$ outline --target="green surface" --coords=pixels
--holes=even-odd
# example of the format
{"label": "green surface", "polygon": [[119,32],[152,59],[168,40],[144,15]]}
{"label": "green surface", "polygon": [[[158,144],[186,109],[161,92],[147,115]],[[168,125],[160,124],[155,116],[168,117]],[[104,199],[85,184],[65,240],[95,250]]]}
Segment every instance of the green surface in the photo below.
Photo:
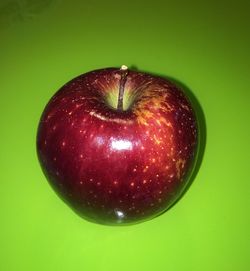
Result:
{"label": "green surface", "polygon": [[[184,271],[217,270],[250,270],[250,236],[249,232],[250,188],[249,168],[250,112],[249,70],[250,64],[249,5],[242,1],[140,1],[51,1],[10,1],[1,0],[0,7],[0,139],[1,144],[0,157],[0,210],[1,214],[0,231],[0,271],[28,270],[48,271],[103,270]],[[35,148],[36,130],[41,112],[51,95],[67,81],[80,74],[98,68],[123,65],[173,77],[188,86],[201,104],[206,118],[207,140],[204,158],[197,176],[192,185],[183,198],[168,212],[148,222],[126,227],[108,227],[87,222],[79,217],[58,198],[47,183],[38,163]]]}

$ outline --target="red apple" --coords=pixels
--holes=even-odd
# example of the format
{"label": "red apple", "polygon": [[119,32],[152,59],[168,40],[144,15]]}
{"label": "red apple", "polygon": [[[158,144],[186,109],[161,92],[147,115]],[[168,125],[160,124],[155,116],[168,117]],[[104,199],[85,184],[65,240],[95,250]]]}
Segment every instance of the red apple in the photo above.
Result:
{"label": "red apple", "polygon": [[196,116],[191,104],[181,89],[166,79],[137,71],[128,70],[125,65],[120,68],[108,68],[92,71],[79,76],[66,84],[51,98],[44,111],[40,120],[37,138],[37,152],[42,169],[52,187],[57,193],[70,207],[87,220],[103,224],[123,224],[134,223],[150,219],[168,209],[181,195],[190,179],[190,175],[195,164],[197,151],[198,133]]}

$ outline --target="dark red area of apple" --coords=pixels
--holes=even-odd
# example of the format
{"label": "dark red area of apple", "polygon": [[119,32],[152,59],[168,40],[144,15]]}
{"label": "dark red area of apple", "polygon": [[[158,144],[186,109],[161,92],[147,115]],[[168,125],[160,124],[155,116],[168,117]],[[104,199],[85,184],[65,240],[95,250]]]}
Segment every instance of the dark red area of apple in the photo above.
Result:
{"label": "dark red area of apple", "polygon": [[52,98],[47,105],[40,120],[37,138],[37,152],[41,166],[49,182],[60,197],[74,210],[83,217],[94,222],[105,224],[120,224],[140,222],[151,218],[166,210],[177,200],[188,183],[190,174],[194,167],[197,150],[198,134],[197,123],[194,111],[191,104],[181,90],[168,80],[148,74],[129,70],[126,78],[124,98],[125,110],[117,110],[114,105],[115,98],[118,94],[121,77],[121,70],[116,68],[106,68],[84,74],[74,79],[62,87]]}

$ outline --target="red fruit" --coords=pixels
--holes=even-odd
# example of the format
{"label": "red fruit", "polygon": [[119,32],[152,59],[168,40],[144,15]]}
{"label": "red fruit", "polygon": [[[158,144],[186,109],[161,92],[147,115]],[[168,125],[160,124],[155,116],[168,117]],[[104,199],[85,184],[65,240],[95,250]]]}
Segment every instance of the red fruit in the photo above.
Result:
{"label": "red fruit", "polygon": [[121,69],[109,68],[93,71],[82,75],[67,83],[54,95],[45,108],[40,121],[37,137],[37,152],[41,166],[49,182],[57,193],[68,205],[85,219],[104,224],[115,224],[134,223],[152,218],[169,208],[181,195],[189,180],[190,174],[195,165],[198,138],[196,116],[190,102],[181,90],[168,80],[148,74],[130,70],[123,66]]}

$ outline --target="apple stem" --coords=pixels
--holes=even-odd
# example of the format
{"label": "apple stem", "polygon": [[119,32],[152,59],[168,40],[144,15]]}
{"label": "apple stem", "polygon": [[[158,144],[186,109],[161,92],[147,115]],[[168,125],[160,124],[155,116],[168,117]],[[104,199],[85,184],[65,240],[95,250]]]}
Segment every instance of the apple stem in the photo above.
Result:
{"label": "apple stem", "polygon": [[121,111],[123,111],[123,101],[125,86],[126,81],[128,73],[128,67],[124,65],[122,65],[120,69],[121,79],[120,77],[119,88],[118,101],[117,105],[117,109]]}

